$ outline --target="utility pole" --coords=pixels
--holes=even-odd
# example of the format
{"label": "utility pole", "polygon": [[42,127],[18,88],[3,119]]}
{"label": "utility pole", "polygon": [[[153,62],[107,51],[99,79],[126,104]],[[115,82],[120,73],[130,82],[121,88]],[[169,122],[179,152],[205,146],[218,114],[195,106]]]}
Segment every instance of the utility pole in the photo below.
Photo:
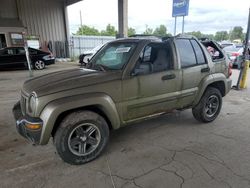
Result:
{"label": "utility pole", "polygon": [[185,16],[183,16],[182,25],[182,34],[184,34],[184,24]]}
{"label": "utility pole", "polygon": [[29,77],[33,77],[33,73],[32,70],[30,57],[28,47],[26,35],[23,31],[22,35],[23,33],[24,41],[24,46],[26,57],[27,62],[29,71]]}
{"label": "utility pole", "polygon": [[249,7],[248,23],[246,35],[245,40],[243,55],[243,61],[241,63],[241,67],[238,79],[236,86],[233,86],[234,89],[239,90],[241,88],[246,88],[247,78],[250,60],[250,55],[248,49],[248,44],[250,37],[250,9]]}
{"label": "utility pole", "polygon": [[80,29],[81,33],[81,36],[83,34],[82,31],[83,24],[82,23],[82,14],[80,9],[80,25],[81,31]]}
{"label": "utility pole", "polygon": [[177,20],[177,16],[175,16],[175,20],[174,29],[174,37],[176,34],[176,28]]}

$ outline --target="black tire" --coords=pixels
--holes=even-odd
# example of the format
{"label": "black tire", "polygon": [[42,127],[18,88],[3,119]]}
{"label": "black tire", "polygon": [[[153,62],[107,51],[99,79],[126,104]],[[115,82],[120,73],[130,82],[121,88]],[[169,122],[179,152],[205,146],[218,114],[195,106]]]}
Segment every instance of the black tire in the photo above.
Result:
{"label": "black tire", "polygon": [[[54,138],[54,142],[58,153],[61,158],[66,162],[70,164],[77,165],[83,164],[88,162],[94,159],[99,156],[104,149],[108,142],[109,136],[109,128],[107,123],[103,117],[98,114],[91,111],[78,111],[72,113],[65,117],[59,126],[55,134]],[[90,135],[88,130],[91,129],[86,127],[89,126],[93,129],[97,129],[92,133]],[[94,145],[93,143],[93,138],[95,141],[98,144]],[[92,137],[93,133],[95,135]],[[92,146],[90,142],[92,142]]]}
{"label": "black tire", "polygon": [[[222,96],[219,90],[213,87],[208,87],[204,93],[198,104],[193,108],[192,107],[192,112],[195,119],[201,122],[208,123],[214,121],[219,114],[222,106]],[[210,102],[211,104],[213,99],[215,103],[210,105]],[[215,105],[216,101],[219,104]]]}

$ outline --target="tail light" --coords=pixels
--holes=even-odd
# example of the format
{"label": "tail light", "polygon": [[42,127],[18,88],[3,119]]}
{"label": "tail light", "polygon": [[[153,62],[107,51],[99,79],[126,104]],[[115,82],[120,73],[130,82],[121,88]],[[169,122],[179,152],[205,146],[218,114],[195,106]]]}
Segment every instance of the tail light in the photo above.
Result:
{"label": "tail light", "polygon": [[233,65],[230,61],[228,71],[229,78],[232,74],[232,71]]}
{"label": "tail light", "polygon": [[230,55],[235,56],[236,56],[236,57],[240,55],[240,53],[236,52],[234,52]]}

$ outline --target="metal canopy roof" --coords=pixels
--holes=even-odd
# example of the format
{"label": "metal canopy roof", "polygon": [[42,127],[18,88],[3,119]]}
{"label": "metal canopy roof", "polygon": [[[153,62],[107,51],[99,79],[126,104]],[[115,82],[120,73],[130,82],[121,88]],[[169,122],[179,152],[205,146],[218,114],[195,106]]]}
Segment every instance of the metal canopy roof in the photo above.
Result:
{"label": "metal canopy roof", "polygon": [[61,0],[64,1],[67,6],[71,5],[78,2],[83,1],[81,0]]}

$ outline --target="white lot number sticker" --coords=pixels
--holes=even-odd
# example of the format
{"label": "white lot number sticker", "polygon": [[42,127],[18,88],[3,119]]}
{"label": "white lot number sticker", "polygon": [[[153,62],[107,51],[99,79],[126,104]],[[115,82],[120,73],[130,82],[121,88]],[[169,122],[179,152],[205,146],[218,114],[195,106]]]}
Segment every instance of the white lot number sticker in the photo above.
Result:
{"label": "white lot number sticker", "polygon": [[123,47],[121,48],[117,48],[115,52],[116,53],[125,53],[129,52],[131,47]]}

